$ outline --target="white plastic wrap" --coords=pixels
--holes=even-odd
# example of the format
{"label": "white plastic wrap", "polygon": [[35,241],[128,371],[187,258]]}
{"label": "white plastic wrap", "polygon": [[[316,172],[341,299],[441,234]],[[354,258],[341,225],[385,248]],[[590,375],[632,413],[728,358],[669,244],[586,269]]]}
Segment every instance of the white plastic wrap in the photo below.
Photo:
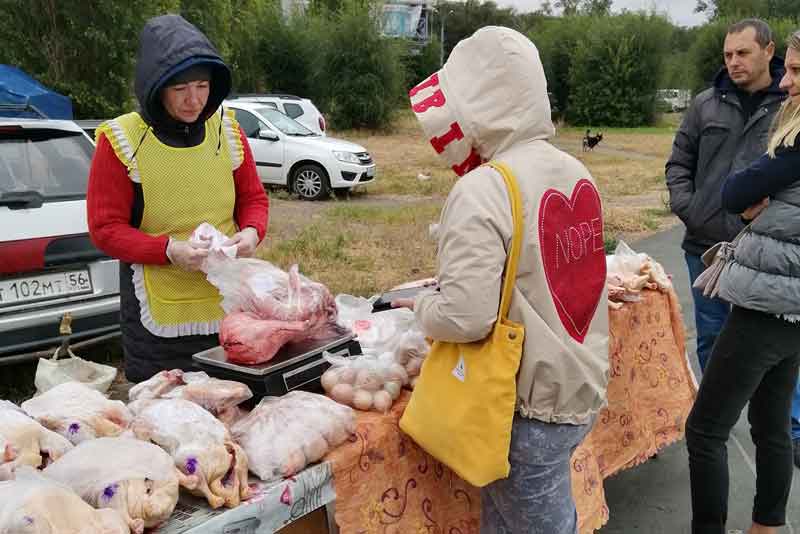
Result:
{"label": "white plastic wrap", "polygon": [[232,431],[234,438],[244,449],[247,454],[251,471],[265,481],[271,481],[294,475],[306,466],[319,460],[331,449],[343,443],[355,430],[355,414],[351,408],[339,404],[321,395],[299,391],[293,391],[282,397],[266,397],[246,416],[233,425]]}
{"label": "white plastic wrap", "polygon": [[74,382],[69,382],[57,386],[43,394],[25,402],[20,406],[25,412],[47,428],[61,435],[74,444],[100,437],[119,436],[128,426],[132,418],[129,411],[122,402],[109,400],[102,394],[86,385]]}
{"label": "white plastic wrap", "polygon": [[403,386],[409,382],[408,374],[404,367],[395,361],[394,353],[388,352],[378,356],[365,355],[345,358],[327,353],[322,356],[333,365],[321,376],[321,383],[327,394],[337,402],[365,411],[370,410],[387,413],[400,394]]}
{"label": "white plastic wrap", "polygon": [[607,276],[606,283],[609,301],[609,305],[615,308],[621,307],[623,302],[636,302],[641,300],[640,292],[644,289],[657,289],[665,292],[672,288],[672,283],[670,278],[659,263],[645,253],[635,253],[624,241],[620,241],[617,246],[613,255],[607,258]]}
{"label": "white plastic wrap", "polygon": [[107,509],[95,510],[67,487],[43,476],[31,468],[23,467],[17,471],[15,480],[0,482],[0,533],[9,534],[129,534],[128,525],[116,511]]}
{"label": "white plastic wrap", "polygon": [[15,470],[24,465],[36,468],[41,468],[63,456],[66,452],[72,448],[72,444],[61,436],[45,428],[12,403],[0,401],[0,480],[5,480],[11,478]]}
{"label": "white plastic wrap", "polygon": [[96,508],[112,508],[120,513],[134,533],[141,534],[145,527],[152,527],[166,520],[172,513],[177,503],[179,490],[179,478],[171,457],[160,447],[147,442],[125,437],[115,438],[102,438],[81,443],[43,471],[44,475],[71,488],[85,501]]}
{"label": "white plastic wrap", "polygon": [[413,312],[405,308],[400,308],[372,313],[372,304],[375,299],[367,299],[340,293],[335,300],[338,311],[337,323],[342,327],[351,330],[355,335],[365,353],[378,354],[395,350],[405,332],[414,327],[415,321]]}
{"label": "white plastic wrap", "polygon": [[214,509],[223,506],[234,507],[250,494],[247,480],[248,464],[244,451],[233,442],[226,427],[210,413],[195,403],[182,399],[137,400],[128,406],[135,415],[131,428],[138,439],[148,440],[160,446],[170,454],[176,466],[185,476],[185,480],[192,484],[188,488],[193,494],[203,496]]}
{"label": "white plastic wrap", "polygon": [[164,398],[181,398],[196,403],[221,419],[230,420],[238,413],[236,407],[253,396],[252,392],[248,386],[238,382],[213,378],[204,372],[185,372],[179,369],[165,371],[161,371],[149,379],[134,386],[129,392],[130,401]]}

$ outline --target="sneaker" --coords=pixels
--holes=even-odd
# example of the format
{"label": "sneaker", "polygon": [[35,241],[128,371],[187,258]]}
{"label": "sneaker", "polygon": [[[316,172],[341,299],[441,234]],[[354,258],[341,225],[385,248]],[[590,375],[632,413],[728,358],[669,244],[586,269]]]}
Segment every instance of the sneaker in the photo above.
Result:
{"label": "sneaker", "polygon": [[800,438],[797,438],[793,440],[794,463],[796,467],[800,468]]}

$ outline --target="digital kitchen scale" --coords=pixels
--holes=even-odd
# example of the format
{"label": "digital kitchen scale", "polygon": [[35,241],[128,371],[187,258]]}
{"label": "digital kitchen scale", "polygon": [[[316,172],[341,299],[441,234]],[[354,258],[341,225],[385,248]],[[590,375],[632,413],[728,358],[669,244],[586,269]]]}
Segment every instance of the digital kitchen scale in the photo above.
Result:
{"label": "digital kitchen scale", "polygon": [[325,351],[335,355],[347,357],[362,354],[360,344],[354,339],[355,334],[337,326],[331,336],[323,339],[306,340],[285,345],[273,359],[262,364],[246,365],[228,362],[222,347],[218,346],[193,355],[194,365],[207,373],[212,377],[244,383],[250,387],[255,397],[248,402],[252,406],[265,396],[280,396],[297,389],[315,392],[322,392],[320,376],[332,365],[322,357]]}

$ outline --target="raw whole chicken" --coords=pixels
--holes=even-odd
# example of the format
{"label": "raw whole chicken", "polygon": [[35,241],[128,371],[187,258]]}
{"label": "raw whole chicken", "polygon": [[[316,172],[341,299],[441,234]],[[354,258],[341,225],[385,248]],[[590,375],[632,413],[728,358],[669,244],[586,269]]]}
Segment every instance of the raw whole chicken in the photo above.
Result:
{"label": "raw whole chicken", "polygon": [[149,440],[165,449],[171,456],[177,469],[186,475],[185,479],[191,481],[191,485],[186,487],[194,494],[204,496],[213,509],[224,505],[230,507],[238,506],[241,500],[249,496],[247,457],[241,447],[234,443],[226,427],[205,409],[194,403],[181,399],[161,399],[157,400],[142,400],[131,403],[130,408],[136,415],[131,428],[138,439]]}
{"label": "raw whole chicken", "polygon": [[61,457],[65,453],[72,448],[72,444],[61,436],[45,428],[12,403],[0,400],[0,480],[5,480],[13,477],[13,472],[23,464],[34,468],[42,468]]}
{"label": "raw whole chicken", "polygon": [[132,417],[129,411],[122,402],[109,400],[101,393],[77,382],[67,382],[51,389],[39,396],[24,402],[21,406],[25,412],[47,428],[61,435],[74,444],[99,437],[119,436],[129,425]]}
{"label": "raw whole chicken", "polygon": [[69,488],[43,476],[32,468],[22,467],[16,471],[16,479],[0,483],[0,533],[5,534],[128,534],[129,530],[124,520],[116,511],[107,509],[96,510],[86,503]]}
{"label": "raw whole chicken", "polygon": [[96,508],[112,508],[120,514],[134,533],[141,534],[145,527],[152,527],[166,520],[173,512],[179,496],[179,479],[184,477],[175,468],[171,457],[163,450],[154,444],[127,437],[101,438],[81,443],[43,471],[45,476],[72,488],[84,501]]}
{"label": "raw whole chicken", "polygon": [[234,424],[232,431],[234,438],[244,449],[248,456],[251,471],[265,481],[271,481],[294,475],[307,465],[321,459],[328,451],[344,442],[356,430],[355,412],[350,408],[321,395],[300,391],[293,391],[281,397],[266,397],[246,416]]}
{"label": "raw whole chicken", "polygon": [[204,372],[185,372],[179,369],[165,371],[161,371],[148,380],[138,384],[129,390],[129,397],[130,401],[164,398],[181,398],[196,403],[227,424],[232,422],[240,416],[238,405],[253,397],[252,392],[248,386],[238,382],[213,378]]}

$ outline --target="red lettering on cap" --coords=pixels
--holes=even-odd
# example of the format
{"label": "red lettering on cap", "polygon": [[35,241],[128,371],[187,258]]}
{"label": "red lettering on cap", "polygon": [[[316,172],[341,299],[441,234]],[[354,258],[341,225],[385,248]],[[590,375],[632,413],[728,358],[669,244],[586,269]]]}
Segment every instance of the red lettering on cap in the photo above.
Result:
{"label": "red lettering on cap", "polygon": [[434,87],[439,85],[438,73],[433,73],[430,77],[413,88],[409,92],[409,96],[413,97],[420,91],[426,88],[430,87]]}
{"label": "red lettering on cap", "polygon": [[454,141],[460,140],[464,138],[463,132],[457,122],[451,124],[449,131],[438,137],[434,137],[429,141],[437,153],[442,153],[447,145]]}
{"label": "red lettering on cap", "polygon": [[453,170],[458,176],[462,176],[473,169],[481,165],[483,161],[481,157],[475,149],[474,146],[471,151],[469,157],[460,164],[451,166]]}
{"label": "red lettering on cap", "polygon": [[412,106],[412,110],[417,113],[423,113],[432,107],[441,107],[445,104],[446,100],[444,93],[439,88],[432,94],[423,100]]}

